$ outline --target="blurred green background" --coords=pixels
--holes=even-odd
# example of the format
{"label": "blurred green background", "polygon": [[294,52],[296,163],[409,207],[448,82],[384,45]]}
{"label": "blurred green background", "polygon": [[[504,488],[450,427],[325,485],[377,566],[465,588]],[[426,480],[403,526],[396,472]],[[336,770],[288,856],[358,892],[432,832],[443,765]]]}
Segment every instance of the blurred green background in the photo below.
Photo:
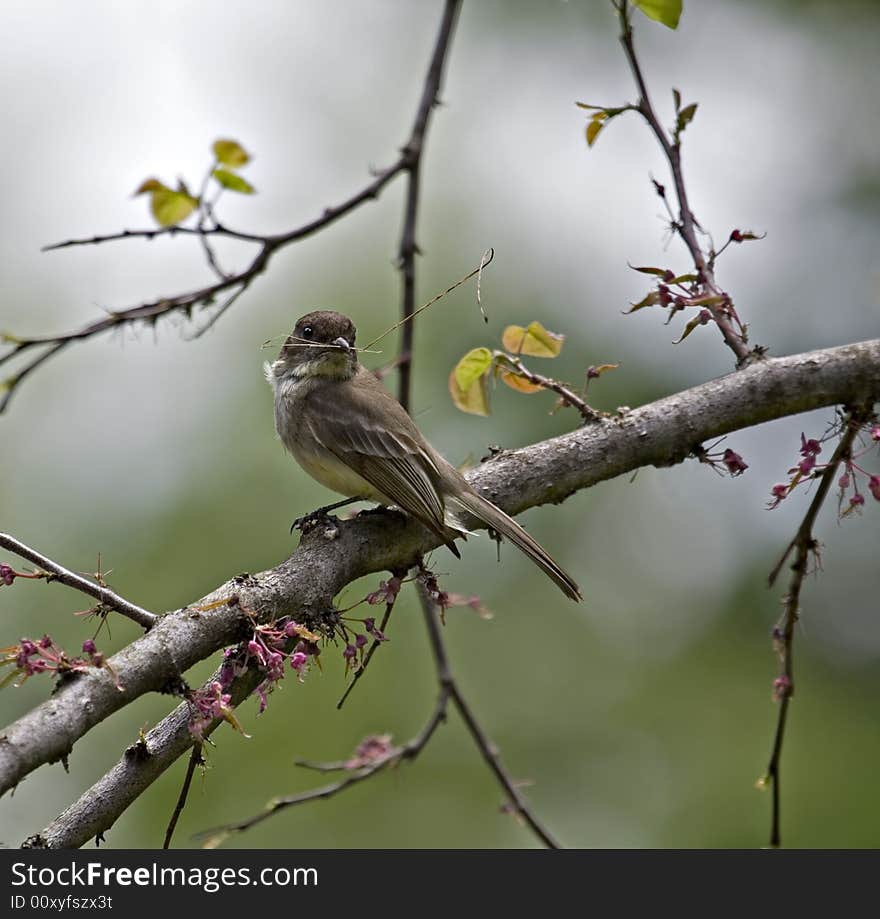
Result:
{"label": "blurred green background", "polygon": [[[471,539],[462,561],[436,554],[445,588],[480,595],[496,617],[452,610],[445,632],[461,684],[539,814],[567,845],[755,847],[768,840],[770,798],[753,787],[767,763],[776,715],[770,634],[784,589],[767,591],[766,574],[807,506],[801,495],[768,513],[766,496],[797,456],[799,432],[821,433],[830,411],[736,434],[727,441],[750,465],[735,481],[692,463],[609,483],[524,516],[529,527],[582,583],[587,603],[572,606],[515,551]],[[440,2],[259,2],[230,14],[203,0],[116,3],[6,0],[0,11],[7,47],[0,64],[5,129],[0,328],[27,335],[74,327],[108,309],[183,290],[208,277],[195,241],[126,242],[41,255],[39,247],[61,239],[151,224],[145,200],[127,197],[147,175],[198,184],[215,137],[235,136],[256,155],[245,172],[260,194],[223,200],[223,221],[258,233],[288,230],[362,186],[370,165],[386,165],[408,133],[440,14]],[[634,96],[606,2],[478,2],[464,6],[425,160],[418,291],[424,301],[466,272],[490,244],[498,254],[482,285],[491,324],[484,328],[469,289],[461,289],[419,320],[413,406],[424,433],[455,463],[572,428],[573,414],[548,415],[552,399],[497,391],[490,419],[461,415],[449,403],[445,379],[459,354],[535,317],[568,338],[552,372],[577,383],[588,363],[621,362],[594,390],[598,408],[635,405],[731,370],[731,356],[708,328],[673,348],[675,332],[648,311],[626,318],[620,312],[648,287],[625,263],[687,266],[683,249],[668,241],[647,174],[666,180],[664,165],[642,122],[622,117],[587,151],[577,100],[613,104]],[[94,570],[99,550],[117,591],[154,611],[178,607],[241,571],[272,567],[291,550],[290,520],[333,497],[301,473],[274,438],[260,343],[315,306],[350,312],[367,341],[397,319],[399,279],[393,267],[403,198],[400,181],[344,222],[284,252],[211,333],[193,343],[183,322],[75,345],[28,380],[0,421],[0,526],[74,569]],[[685,160],[694,210],[719,241],[734,227],[767,232],[767,240],[728,251],[719,270],[756,340],[779,355],[875,336],[878,329],[878,128],[880,8],[877,3],[687,2],[678,33],[640,20],[636,38],[657,104],[670,121],[672,85],[701,107],[686,135]],[[819,521],[826,571],[808,583],[796,649],[797,691],[784,757],[783,833],[787,846],[878,846],[878,511],[871,507],[839,526],[830,506]],[[338,655],[302,686],[289,679],[259,719],[252,701],[239,711],[250,740],[223,727],[178,827],[176,845],[192,845],[195,831],[250,814],[268,799],[321,782],[292,761],[342,758],[368,733],[390,731],[401,742],[419,729],[434,702],[432,666],[417,607],[408,590],[395,612],[387,644],[341,714],[334,705],[345,684]],[[287,812],[234,841],[253,847],[531,847],[534,838],[499,808],[502,796],[454,715],[419,760],[333,799]],[[11,846],[37,831],[116,761],[122,750],[169,710],[169,699],[150,696],[108,720],[75,747],[69,771],[45,766],[0,802],[0,842]],[[69,614],[88,601],[57,586],[21,582],[0,591],[1,644],[46,631],[73,649],[92,631]],[[183,778],[181,761],[106,833],[111,847],[158,847]],[[47,680],[0,693],[3,724],[46,698]],[[132,640],[139,630],[115,619],[107,651]],[[222,246],[227,266],[244,265],[245,250]],[[376,585],[378,576],[346,591],[354,599]],[[211,660],[188,676],[197,682],[217,664]]]}

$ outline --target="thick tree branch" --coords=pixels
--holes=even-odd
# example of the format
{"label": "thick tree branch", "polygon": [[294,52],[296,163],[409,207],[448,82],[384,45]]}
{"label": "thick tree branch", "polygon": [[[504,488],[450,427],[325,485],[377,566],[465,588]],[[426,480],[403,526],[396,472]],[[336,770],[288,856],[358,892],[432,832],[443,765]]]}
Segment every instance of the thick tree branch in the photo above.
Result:
{"label": "thick tree branch", "polygon": [[[416,523],[399,515],[371,514],[312,530],[289,559],[267,572],[232,579],[195,604],[161,617],[152,630],[109,660],[123,687],[120,691],[106,670],[74,676],[50,698],[0,733],[0,793],[10,789],[41,764],[60,760],[90,728],[144,693],[175,688],[186,670],[224,646],[240,640],[252,626],[249,616],[266,623],[288,614],[308,623],[329,610],[336,594],[350,581],[375,571],[400,571],[437,546],[437,539]],[[474,487],[512,515],[534,506],[563,501],[574,492],[646,465],[667,466],[683,461],[703,441],[776,418],[837,404],[866,404],[880,398],[880,339],[783,358],[767,359],[739,371],[614,417],[526,448],[502,453],[467,474]],[[198,609],[225,599],[233,602],[203,612]]]}
{"label": "thick tree branch", "polygon": [[[152,729],[125,750],[118,763],[40,833],[28,838],[22,845],[29,848],[78,848],[110,828],[121,813],[198,741],[190,730],[192,706],[184,701]],[[252,667],[235,679],[229,689],[232,706],[240,705],[266,677],[258,668]],[[201,737],[206,740],[225,721],[218,717],[202,731]],[[204,685],[214,682],[221,676],[218,669]]]}

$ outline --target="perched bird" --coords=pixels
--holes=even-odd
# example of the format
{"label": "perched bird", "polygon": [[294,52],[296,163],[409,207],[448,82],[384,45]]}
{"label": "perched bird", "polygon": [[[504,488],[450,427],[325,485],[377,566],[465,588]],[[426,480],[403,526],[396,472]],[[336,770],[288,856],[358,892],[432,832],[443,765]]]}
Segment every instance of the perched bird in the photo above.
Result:
{"label": "perched bird", "polygon": [[437,534],[456,556],[460,556],[453,539],[467,533],[467,516],[475,517],[519,547],[571,600],[582,600],[578,585],[522,527],[500,509],[477,493],[459,472],[428,444],[407,412],[374,375],[359,363],[355,347],[356,331],[351,319],[335,311],[314,311],[300,318],[275,361],[265,365],[266,378],[274,390],[275,426],[281,441],[303,468],[319,483],[351,499],[364,499],[400,508]]}

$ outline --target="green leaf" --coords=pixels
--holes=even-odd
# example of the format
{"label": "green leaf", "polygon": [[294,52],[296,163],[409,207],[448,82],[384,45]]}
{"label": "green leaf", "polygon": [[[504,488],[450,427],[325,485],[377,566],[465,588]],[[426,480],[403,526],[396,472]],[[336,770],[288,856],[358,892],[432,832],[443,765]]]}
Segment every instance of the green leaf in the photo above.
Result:
{"label": "green leaf", "polygon": [[679,111],[675,130],[677,135],[678,134],[682,133],[693,118],[698,107],[698,103],[692,103]]}
{"label": "green leaf", "polygon": [[160,226],[164,227],[178,224],[187,218],[199,205],[199,199],[190,194],[182,180],[178,190],[171,189],[155,178],[151,178],[144,181],[135,192],[135,196],[142,194],[149,194],[151,211],[154,217]]}
{"label": "green leaf", "polygon": [[476,348],[464,355],[450,373],[448,384],[451,397],[455,405],[464,412],[486,416],[489,412],[487,381],[488,372],[492,365],[493,359],[492,352],[487,348]]}
{"label": "green leaf", "polygon": [[151,194],[151,211],[158,224],[164,227],[178,224],[185,220],[198,206],[199,200],[183,192],[175,191],[166,188],[155,191]]}
{"label": "green leaf", "polygon": [[634,4],[649,18],[662,23],[673,30],[677,28],[682,11],[682,0],[634,0]]}
{"label": "green leaf", "polygon": [[214,143],[212,148],[218,162],[232,168],[239,168],[249,162],[251,157],[237,141],[230,139],[218,139]]}
{"label": "green leaf", "polygon": [[663,278],[667,275],[667,269],[650,266],[635,266],[629,265],[630,268],[638,272],[656,276]]}
{"label": "green leaf", "polygon": [[456,383],[461,390],[468,390],[473,383],[487,372],[492,364],[493,356],[491,351],[487,347],[474,348],[462,357],[453,370]]}
{"label": "green leaf", "polygon": [[212,174],[219,184],[228,190],[244,194],[254,194],[255,190],[253,186],[240,176],[235,173],[219,167],[214,169]]}
{"label": "green leaf", "polygon": [[630,309],[623,311],[623,315],[628,315],[643,308],[655,305],[660,302],[660,295],[658,291],[651,291],[640,301],[631,305]]}
{"label": "green leaf", "polygon": [[677,340],[673,341],[673,344],[677,344],[682,342],[685,339],[700,325],[704,324],[699,315],[690,320],[687,324],[681,336]]}

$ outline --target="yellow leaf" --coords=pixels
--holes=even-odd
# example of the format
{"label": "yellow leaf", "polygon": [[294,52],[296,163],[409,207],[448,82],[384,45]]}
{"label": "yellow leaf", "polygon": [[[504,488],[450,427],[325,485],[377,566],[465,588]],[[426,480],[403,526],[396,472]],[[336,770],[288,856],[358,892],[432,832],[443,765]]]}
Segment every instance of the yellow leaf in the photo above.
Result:
{"label": "yellow leaf", "polygon": [[544,389],[540,384],[536,384],[512,371],[501,369],[499,371],[499,377],[506,385],[515,390],[524,393],[533,393]]}
{"label": "yellow leaf", "polygon": [[448,384],[451,397],[457,408],[467,413],[485,416],[489,415],[489,408],[488,395],[485,375],[475,379],[467,389],[463,389],[458,385],[455,368],[450,374]]}
{"label": "yellow leaf", "polygon": [[250,160],[250,156],[237,141],[230,139],[219,139],[213,143],[213,151],[219,162],[227,166],[234,168],[238,168],[246,164]]}
{"label": "yellow leaf", "polygon": [[604,121],[598,118],[594,118],[588,122],[586,129],[586,139],[589,147],[592,147],[600,132],[604,126]]}
{"label": "yellow leaf", "polygon": [[534,321],[525,329],[520,326],[513,325],[506,328],[502,336],[502,343],[505,349],[511,353],[539,357],[555,357],[560,353],[564,342],[564,335],[549,332],[539,322]]}

